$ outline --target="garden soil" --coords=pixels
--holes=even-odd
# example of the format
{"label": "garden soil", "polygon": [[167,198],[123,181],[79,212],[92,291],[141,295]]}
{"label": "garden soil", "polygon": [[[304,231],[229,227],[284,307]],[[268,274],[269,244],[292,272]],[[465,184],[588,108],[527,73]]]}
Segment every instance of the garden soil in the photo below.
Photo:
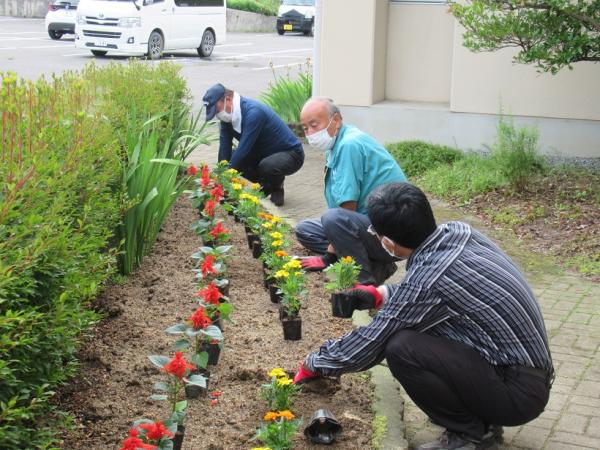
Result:
{"label": "garden soil", "polygon": [[[79,353],[80,369],[73,381],[62,389],[57,398],[58,407],[74,416],[74,428],[64,433],[62,448],[67,450],[118,449],[134,420],[144,418],[155,420],[168,418],[168,404],[149,399],[154,383],[166,378],[148,359],[149,354],[172,355],[172,345],[176,338],[163,332],[168,326],[185,320],[196,309],[194,262],[191,256],[200,247],[200,240],[189,228],[197,216],[188,199],[180,198],[164,225],[153,251],[144,261],[142,267],[122,284],[108,287],[94,302],[94,307],[106,315],[85,341]],[[187,450],[248,449],[261,446],[260,442],[252,440],[264,414],[269,410],[260,395],[261,384],[269,382],[268,372],[278,366],[292,374],[306,355],[317,348],[328,338],[341,336],[352,329],[351,321],[332,317],[322,273],[307,274],[309,295],[302,310],[302,341],[284,341],[276,304],[271,303],[262,283],[261,262],[252,257],[247,245],[243,227],[226,216],[226,227],[232,231],[232,256],[229,263],[230,297],[235,309],[231,321],[224,325],[225,345],[218,364],[211,369],[209,392],[220,391],[216,406],[209,396],[190,400],[183,448]],[[343,375],[338,383],[328,381],[305,389],[297,397],[293,410],[303,421],[293,446],[294,450],[321,448],[307,441],[301,433],[315,411],[320,408],[328,408],[343,425],[343,432],[331,449],[370,449],[372,385],[364,374]]]}

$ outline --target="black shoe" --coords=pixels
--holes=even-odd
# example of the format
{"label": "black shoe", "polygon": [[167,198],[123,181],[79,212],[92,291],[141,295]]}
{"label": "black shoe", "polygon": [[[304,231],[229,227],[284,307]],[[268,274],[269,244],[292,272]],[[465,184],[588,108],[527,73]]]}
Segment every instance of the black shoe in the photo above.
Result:
{"label": "black shoe", "polygon": [[270,198],[271,202],[278,207],[283,206],[284,202],[284,192],[283,188],[279,190],[277,190],[272,192]]}
{"label": "black shoe", "polygon": [[503,435],[504,431],[502,426],[496,425],[489,425],[486,433],[483,438],[483,440],[490,439],[490,438],[494,439],[497,443],[501,444],[504,442]]}
{"label": "black shoe", "polygon": [[416,449],[419,450],[497,450],[497,442],[493,436],[487,437],[487,435],[479,442],[475,442],[466,438],[462,435],[448,430],[442,434],[438,440],[423,444]]}

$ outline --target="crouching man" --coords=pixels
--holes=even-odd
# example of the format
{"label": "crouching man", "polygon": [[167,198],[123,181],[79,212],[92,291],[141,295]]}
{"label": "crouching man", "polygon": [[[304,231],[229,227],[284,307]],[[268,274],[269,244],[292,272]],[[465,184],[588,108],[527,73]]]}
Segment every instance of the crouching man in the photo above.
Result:
{"label": "crouching man", "polygon": [[439,440],[421,445],[418,449],[495,449],[505,426],[517,426],[536,418],[543,410],[548,400],[554,373],[545,327],[538,303],[519,269],[491,240],[462,222],[449,222],[437,226],[429,202],[421,190],[409,183],[394,183],[378,187],[369,198],[366,211],[372,224],[370,231],[387,251],[399,258],[407,258],[406,277],[398,285],[358,286],[350,292],[356,309],[379,308],[378,313],[368,326],[358,328],[339,339],[326,341],[319,350],[306,357],[293,380],[298,384],[320,376],[338,376],[344,373],[363,371],[386,359],[393,376],[400,382],[410,397],[433,421],[446,429]]}

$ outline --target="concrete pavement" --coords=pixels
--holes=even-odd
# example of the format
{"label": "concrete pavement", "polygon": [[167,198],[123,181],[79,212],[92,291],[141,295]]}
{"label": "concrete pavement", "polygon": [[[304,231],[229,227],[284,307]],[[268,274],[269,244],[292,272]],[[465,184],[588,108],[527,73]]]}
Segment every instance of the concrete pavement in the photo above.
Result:
{"label": "concrete pavement", "polygon": [[[469,217],[439,201],[432,201],[438,223],[448,220],[464,220],[495,239],[504,250],[520,264],[540,303],[548,331],[556,372],[556,378],[546,410],[539,418],[523,426],[506,428],[503,449],[534,449],[555,450],[564,449],[585,450],[600,450],[600,284],[585,280],[578,276],[563,272],[546,257],[532,254],[522,248],[513,236],[500,234],[486,228],[477,218]],[[375,413],[387,416],[387,432],[380,448],[386,450],[411,448],[435,437],[443,430],[429,422],[427,418],[408,398],[383,364],[376,368],[372,375],[376,388]],[[287,178],[285,185],[285,206],[276,209],[268,200],[265,204],[292,223],[308,217],[319,217],[326,207],[323,197],[323,173],[324,155],[307,147],[304,167],[297,173]],[[215,162],[217,149],[213,147],[195,152],[189,160]],[[363,322],[369,318],[355,314],[355,321]],[[404,271],[400,269],[393,279],[398,280]]]}

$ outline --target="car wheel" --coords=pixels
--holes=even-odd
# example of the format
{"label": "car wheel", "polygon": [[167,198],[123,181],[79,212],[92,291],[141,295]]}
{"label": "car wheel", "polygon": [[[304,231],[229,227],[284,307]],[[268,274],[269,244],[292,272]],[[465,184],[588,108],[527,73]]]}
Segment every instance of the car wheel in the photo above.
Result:
{"label": "car wheel", "polygon": [[51,39],[55,40],[59,40],[62,37],[63,33],[53,30],[49,30],[48,33]]}
{"label": "car wheel", "polygon": [[164,40],[162,35],[157,31],[153,31],[150,35],[148,42],[148,57],[152,60],[156,60],[161,58],[164,47]]}
{"label": "car wheel", "polygon": [[215,45],[215,37],[212,31],[208,30],[205,30],[202,37],[201,43],[197,50],[200,57],[209,57],[212,53],[214,49]]}
{"label": "car wheel", "polygon": [[101,57],[106,55],[107,53],[107,51],[99,50],[91,50],[91,53],[95,56]]}
{"label": "car wheel", "polygon": [[284,34],[286,32],[282,29],[277,29],[278,36],[279,34],[280,36]]}

